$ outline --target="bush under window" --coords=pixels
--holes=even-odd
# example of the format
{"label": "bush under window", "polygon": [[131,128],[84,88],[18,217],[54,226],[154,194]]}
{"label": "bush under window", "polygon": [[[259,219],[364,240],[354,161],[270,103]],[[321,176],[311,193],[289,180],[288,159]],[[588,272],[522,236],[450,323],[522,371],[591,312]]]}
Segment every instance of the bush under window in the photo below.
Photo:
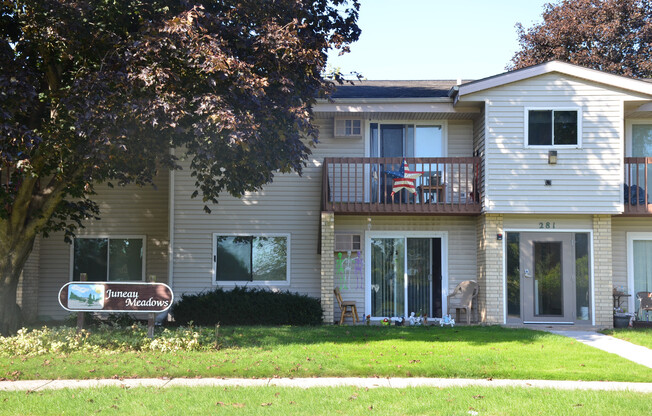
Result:
{"label": "bush under window", "polygon": [[322,323],[322,308],[318,299],[296,293],[285,292],[274,292],[257,288],[237,287],[229,291],[219,288],[212,291],[198,294],[186,294],[172,307],[172,315],[177,323],[185,325],[192,321],[195,325],[214,325],[218,323],[222,325],[318,325]]}

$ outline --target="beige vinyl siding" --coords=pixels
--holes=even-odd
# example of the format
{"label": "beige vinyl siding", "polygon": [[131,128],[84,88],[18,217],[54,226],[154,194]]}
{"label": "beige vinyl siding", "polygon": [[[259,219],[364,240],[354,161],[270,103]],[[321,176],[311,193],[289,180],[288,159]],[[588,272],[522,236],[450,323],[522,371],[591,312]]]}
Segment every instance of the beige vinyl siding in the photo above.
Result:
{"label": "beige vinyl siding", "polygon": [[631,290],[628,286],[628,273],[629,273],[627,261],[627,233],[634,232],[648,232],[652,233],[652,218],[638,217],[614,217],[612,220],[612,253],[613,261],[612,265],[613,279],[613,285],[617,287],[623,287],[627,288],[627,292],[631,294]]}
{"label": "beige vinyl siding", "polygon": [[448,123],[448,157],[471,157],[473,154],[473,122],[469,120],[464,120],[460,121],[456,120],[450,120]]}
{"label": "beige vinyl siding", "polygon": [[[469,95],[464,100],[487,101],[486,110],[487,134],[485,146],[486,156],[486,212],[517,213],[619,213],[622,209],[622,197],[621,193],[623,154],[623,99],[637,99],[624,91],[560,74],[552,73]],[[581,112],[581,148],[558,148],[558,164],[548,165],[548,147],[525,147],[524,138],[527,108],[556,108],[579,108]],[[553,186],[545,186],[544,181],[550,179]]]}
{"label": "beige vinyl siding", "polygon": [[[101,220],[89,221],[85,223],[86,228],[78,230],[77,236],[107,236],[146,235],[146,259],[145,276],[156,275],[158,282],[167,282],[168,274],[168,202],[169,196],[168,189],[169,175],[165,170],[155,180],[157,190],[150,186],[140,187],[133,185],[111,188],[99,185],[95,199],[99,203]],[[60,288],[70,280],[71,260],[71,245],[64,242],[62,233],[55,233],[41,240],[39,268],[40,272],[38,297],[39,303],[38,315],[42,318],[61,319],[69,314],[59,306],[57,296]]]}
{"label": "beige vinyl siding", "polygon": [[[364,248],[365,233],[370,223],[372,231],[423,231],[444,232],[448,233],[448,291],[453,290],[458,283],[465,280],[476,280],[476,263],[477,255],[476,232],[477,217],[432,216],[428,217],[410,217],[374,216],[370,217],[360,216],[347,216],[337,215],[335,219],[335,233],[357,233],[362,235],[362,253],[364,261],[368,261]],[[343,300],[355,300],[359,315],[363,315],[365,308],[365,290],[357,288],[354,283],[350,289],[342,292]],[[340,311],[336,307],[335,318],[339,321]],[[335,277],[335,285],[339,282]],[[368,218],[372,218],[369,223]]]}
{"label": "beige vinyl siding", "polygon": [[[290,234],[290,283],[262,286],[271,289],[287,289],[320,298],[320,257],[317,253],[319,241],[318,234],[320,216],[322,161],[325,156],[339,157],[364,156],[364,143],[362,138],[333,138],[333,119],[319,119],[318,123],[320,130],[320,141],[312,150],[313,154],[309,157],[302,178],[295,174],[279,174],[259,192],[248,193],[239,199],[226,195],[220,196],[219,203],[210,207],[213,213],[205,214],[201,198],[192,199],[191,195],[195,188],[194,181],[187,168],[175,173],[174,242],[174,285],[175,295],[179,296],[184,293],[195,293],[215,288],[213,281],[213,233],[235,234]],[[223,284],[227,289],[234,286]],[[247,283],[251,286],[257,283]]]}
{"label": "beige vinyl siding", "polygon": [[503,228],[518,231],[522,230],[535,231],[540,230],[548,232],[556,230],[562,232],[565,230],[586,230],[587,232],[592,230],[592,216],[588,215],[555,215],[542,214],[538,215],[505,215],[503,218]]}

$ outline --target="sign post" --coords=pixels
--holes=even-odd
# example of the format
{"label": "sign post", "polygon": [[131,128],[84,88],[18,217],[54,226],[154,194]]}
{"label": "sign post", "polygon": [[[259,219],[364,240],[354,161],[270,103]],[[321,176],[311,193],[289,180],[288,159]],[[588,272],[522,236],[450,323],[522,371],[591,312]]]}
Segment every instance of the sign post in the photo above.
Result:
{"label": "sign post", "polygon": [[[85,312],[78,312],[77,315],[77,333],[80,333],[83,328],[85,319]],[[87,273],[80,273],[80,281],[84,282],[87,281]]]}
{"label": "sign post", "polygon": [[[150,339],[153,339],[154,337],[155,320],[156,314],[152,312],[150,312],[148,316],[148,330],[147,334]],[[148,278],[148,282],[151,283],[155,283],[156,281],[156,276],[151,274]]]}

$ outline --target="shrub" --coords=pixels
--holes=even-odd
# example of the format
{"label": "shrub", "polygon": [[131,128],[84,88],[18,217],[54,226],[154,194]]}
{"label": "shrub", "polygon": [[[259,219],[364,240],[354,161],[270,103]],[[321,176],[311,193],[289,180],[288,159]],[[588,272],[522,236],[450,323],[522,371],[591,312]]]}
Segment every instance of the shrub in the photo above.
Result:
{"label": "shrub", "polygon": [[217,346],[217,341],[214,329],[210,328],[206,329],[191,327],[186,327],[157,329],[155,339],[147,338],[147,327],[140,324],[134,324],[129,327],[122,327],[101,325],[91,332],[85,329],[78,333],[74,327],[46,327],[30,330],[21,328],[15,336],[5,337],[0,336],[0,357],[34,356],[48,354],[68,354],[76,352],[109,354],[118,351],[126,352],[131,351],[148,351],[169,352],[214,350]]}
{"label": "shrub", "polygon": [[308,296],[288,292],[274,292],[257,288],[237,287],[230,291],[226,291],[221,288],[198,294],[185,294],[171,309],[176,322],[182,325],[192,322],[197,325],[214,325],[218,323],[225,325],[321,325],[323,312],[319,300]]}

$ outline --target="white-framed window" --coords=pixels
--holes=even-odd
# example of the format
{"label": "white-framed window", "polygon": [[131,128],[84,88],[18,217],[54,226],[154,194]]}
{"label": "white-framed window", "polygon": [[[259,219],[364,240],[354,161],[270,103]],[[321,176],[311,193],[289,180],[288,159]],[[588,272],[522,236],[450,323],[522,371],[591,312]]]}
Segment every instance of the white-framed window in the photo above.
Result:
{"label": "white-framed window", "polygon": [[581,122],[582,116],[580,108],[525,108],[525,145],[529,147],[581,147]]}
{"label": "white-framed window", "polygon": [[251,282],[265,284],[289,283],[290,269],[290,234],[227,234],[213,233],[213,283],[236,283]]}
{"label": "white-framed window", "polygon": [[90,236],[76,237],[71,246],[71,268],[70,277],[72,281],[79,281],[81,273],[86,273],[88,281],[143,281],[145,277],[145,236],[139,235],[135,236]]}

